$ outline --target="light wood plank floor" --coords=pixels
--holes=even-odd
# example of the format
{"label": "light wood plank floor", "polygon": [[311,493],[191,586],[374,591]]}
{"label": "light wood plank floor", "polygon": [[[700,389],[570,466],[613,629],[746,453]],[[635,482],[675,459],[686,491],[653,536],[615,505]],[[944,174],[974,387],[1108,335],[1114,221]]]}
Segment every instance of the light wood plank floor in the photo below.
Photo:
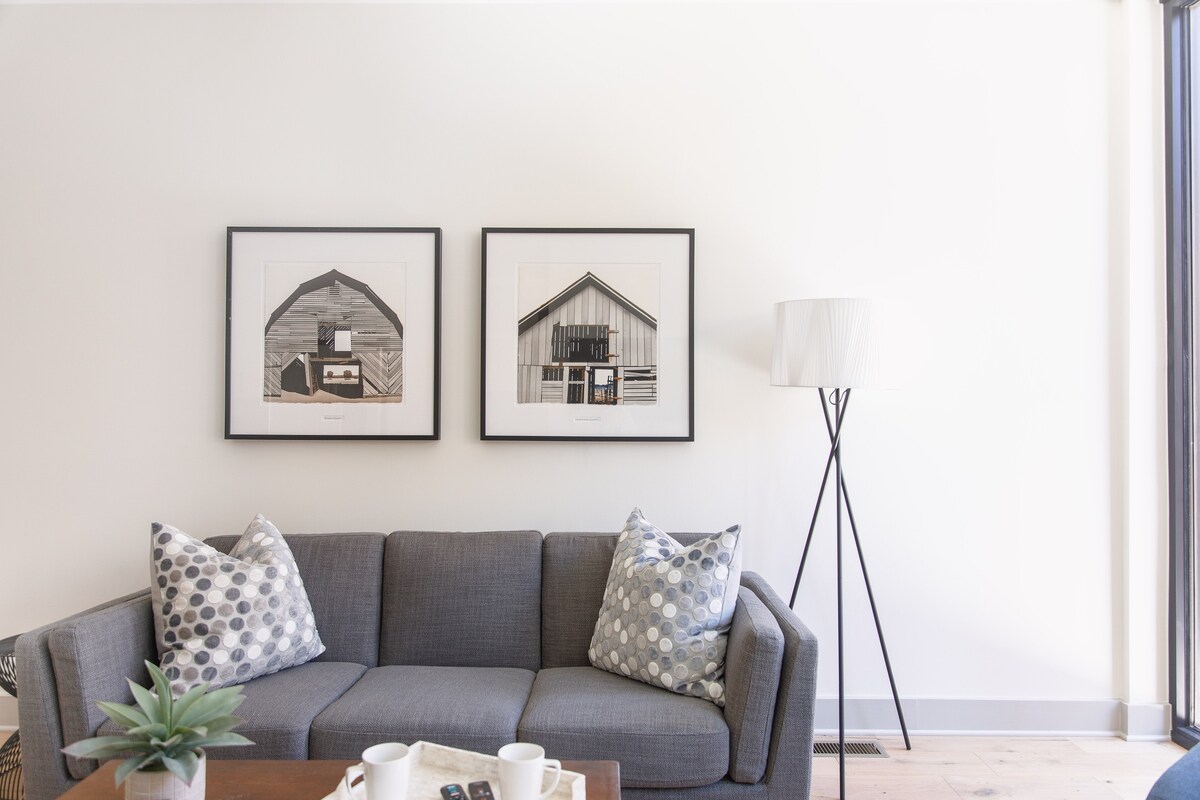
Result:
{"label": "light wood plank floor", "polygon": [[[1186,751],[1172,743],[1135,743],[1109,738],[912,737],[913,751],[905,751],[902,738],[880,738],[889,758],[847,758],[847,800],[972,800],[979,798],[1026,800],[1144,800],[1155,779]],[[838,796],[838,766],[836,757],[814,757],[813,800],[836,800]]]}

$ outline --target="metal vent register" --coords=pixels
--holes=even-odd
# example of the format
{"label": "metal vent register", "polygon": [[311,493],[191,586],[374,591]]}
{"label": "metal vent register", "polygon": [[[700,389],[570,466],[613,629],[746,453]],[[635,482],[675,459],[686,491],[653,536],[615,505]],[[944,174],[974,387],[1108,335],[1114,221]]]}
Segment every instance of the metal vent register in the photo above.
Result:
{"label": "metal vent register", "polygon": [[[845,755],[849,757],[888,758],[887,754],[880,743],[876,740],[846,740],[844,745]],[[837,757],[839,752],[838,740],[822,740],[813,742],[813,756],[828,756]]]}

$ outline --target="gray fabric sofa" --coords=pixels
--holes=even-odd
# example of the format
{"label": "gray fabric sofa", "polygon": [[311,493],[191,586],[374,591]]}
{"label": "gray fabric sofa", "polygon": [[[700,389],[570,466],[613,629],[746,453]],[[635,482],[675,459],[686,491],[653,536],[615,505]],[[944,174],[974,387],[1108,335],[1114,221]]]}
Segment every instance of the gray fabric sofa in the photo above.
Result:
{"label": "gray fabric sofa", "polygon": [[[294,759],[357,758],[365,747],[386,740],[425,740],[487,753],[515,740],[541,743],[554,758],[619,760],[625,800],[680,798],[805,798],[809,796],[817,648],[814,636],[757,574],[744,572],[727,655],[725,708],[594,669],[586,655],[616,541],[613,534],[510,532],[464,533],[402,532],[287,535],[301,571],[326,650],[317,660],[246,683],[240,731],[256,743],[251,747],[213,750],[211,758]],[[94,770],[96,763],[62,756],[63,745],[110,730],[96,700],[132,701],[124,676],[144,676],[143,659],[157,660],[149,594],[141,591],[25,634],[17,642],[20,720],[28,800],[53,799]],[[208,540],[228,552],[237,536]],[[677,534],[685,545],[700,535]]]}

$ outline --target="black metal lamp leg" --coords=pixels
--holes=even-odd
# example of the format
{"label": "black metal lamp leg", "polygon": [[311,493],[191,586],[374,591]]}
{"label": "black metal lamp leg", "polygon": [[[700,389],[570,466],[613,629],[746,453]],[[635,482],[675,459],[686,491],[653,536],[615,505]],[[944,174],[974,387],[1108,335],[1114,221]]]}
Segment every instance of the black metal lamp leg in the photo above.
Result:
{"label": "black metal lamp leg", "polygon": [[[846,509],[875,625],[888,678],[906,749],[911,750],[911,744],[894,677],[889,655],[881,625],[877,608],[859,537],[850,499],[845,484],[844,476],[841,472],[839,459],[838,489],[840,497],[844,499]],[[823,400],[822,407],[828,433],[832,442],[839,443],[841,419],[837,419],[837,428],[832,424]]]}
{"label": "black metal lamp leg", "polygon": [[[837,576],[837,652],[838,674],[839,758],[839,798],[846,798],[845,786],[845,732],[844,709],[843,614],[842,524],[842,502],[843,494],[839,489],[836,493],[836,554]],[[846,392],[835,390],[834,397],[836,416],[838,423],[833,441],[833,449],[836,468],[836,487],[840,487],[842,480],[840,453],[840,434],[842,418],[841,410],[844,399],[848,399]]]}
{"label": "black metal lamp leg", "polygon": [[[834,461],[837,438],[830,429],[831,445],[814,509],[810,522],[805,544],[788,606],[794,608],[800,582],[804,571],[830,471]],[[841,409],[837,417],[839,428],[849,399],[847,395],[841,404]],[[825,406],[825,397],[823,389],[819,389],[822,410],[826,415],[826,422],[829,422]]]}

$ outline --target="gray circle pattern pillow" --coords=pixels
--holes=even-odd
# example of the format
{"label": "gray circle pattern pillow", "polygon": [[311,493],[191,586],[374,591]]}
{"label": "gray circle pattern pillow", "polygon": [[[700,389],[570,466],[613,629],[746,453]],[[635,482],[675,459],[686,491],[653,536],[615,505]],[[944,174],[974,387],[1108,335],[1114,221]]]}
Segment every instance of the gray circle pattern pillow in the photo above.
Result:
{"label": "gray circle pattern pillow", "polygon": [[161,666],[177,695],[202,682],[214,688],[237,684],[312,660],[324,651],[304,586],[292,552],[276,527],[258,514],[228,556],[170,525],[152,525],[152,599]]}
{"label": "gray circle pattern pillow", "polygon": [[640,510],[635,508],[619,536],[600,613],[589,650],[589,660],[595,667],[676,692],[707,699],[724,707],[724,672],[726,648],[740,582],[740,526],[734,526],[685,547],[643,517]]}

